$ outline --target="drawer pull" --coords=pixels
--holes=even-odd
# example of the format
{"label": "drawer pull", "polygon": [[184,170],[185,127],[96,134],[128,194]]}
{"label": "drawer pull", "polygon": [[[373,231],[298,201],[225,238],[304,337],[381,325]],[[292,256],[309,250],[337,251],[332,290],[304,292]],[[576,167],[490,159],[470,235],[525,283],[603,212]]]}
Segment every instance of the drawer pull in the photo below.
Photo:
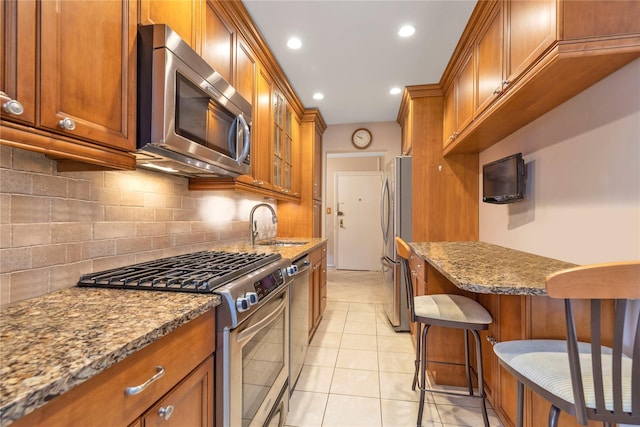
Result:
{"label": "drawer pull", "polygon": [[498,342],[496,338],[490,335],[486,337],[486,339],[492,346],[494,345]]}
{"label": "drawer pull", "polygon": [[59,121],[59,127],[65,130],[73,131],[76,127],[75,122],[71,119],[67,117]]}
{"label": "drawer pull", "polygon": [[148,386],[160,378],[164,375],[165,371],[164,367],[160,366],[156,366],[157,373],[154,375],[141,385],[132,387],[127,387],[125,390],[125,395],[129,396],[136,395],[140,393],[145,390]]}
{"label": "drawer pull", "polygon": [[165,408],[166,407],[161,407],[158,412],[159,416],[165,420],[169,420],[174,410],[174,405],[170,405]]}

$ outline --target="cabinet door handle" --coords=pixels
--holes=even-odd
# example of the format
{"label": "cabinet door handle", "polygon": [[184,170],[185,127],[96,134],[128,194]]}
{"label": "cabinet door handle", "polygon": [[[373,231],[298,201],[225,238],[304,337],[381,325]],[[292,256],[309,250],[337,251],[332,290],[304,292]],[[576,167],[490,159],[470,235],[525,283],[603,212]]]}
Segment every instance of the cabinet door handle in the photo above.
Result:
{"label": "cabinet door handle", "polygon": [[489,334],[486,338],[486,339],[492,346],[496,344],[498,342],[496,338],[490,335]]}
{"label": "cabinet door handle", "polygon": [[149,385],[156,381],[164,375],[165,371],[164,366],[156,366],[156,374],[154,375],[142,384],[137,386],[129,387],[125,388],[125,395],[129,396],[136,395],[140,393],[146,389]]}
{"label": "cabinet door handle", "polygon": [[166,407],[161,407],[158,412],[159,416],[165,420],[169,420],[174,410],[175,409],[173,405],[170,405],[165,408]]}
{"label": "cabinet door handle", "polygon": [[65,118],[59,121],[59,127],[66,130],[72,131],[74,130],[76,126],[75,122],[71,119],[67,117],[65,117]]}
{"label": "cabinet door handle", "polygon": [[18,100],[12,99],[3,92],[0,91],[0,99],[7,101],[2,104],[2,109],[5,113],[15,115],[19,115],[23,114],[24,110],[23,106]]}

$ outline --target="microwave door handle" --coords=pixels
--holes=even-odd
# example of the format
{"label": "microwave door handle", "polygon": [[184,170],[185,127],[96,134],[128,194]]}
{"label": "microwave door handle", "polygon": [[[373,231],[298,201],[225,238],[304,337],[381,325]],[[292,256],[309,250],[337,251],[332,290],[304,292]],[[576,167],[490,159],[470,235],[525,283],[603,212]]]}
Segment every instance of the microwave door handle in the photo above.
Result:
{"label": "microwave door handle", "polygon": [[231,124],[228,134],[228,148],[230,153],[232,157],[237,159],[237,140],[238,128],[237,124],[239,119],[236,117]]}
{"label": "microwave door handle", "polygon": [[[237,116],[237,120],[240,125],[242,125],[243,143],[243,147],[242,152],[237,159],[237,163],[243,163],[249,153],[250,143],[250,130],[248,125],[242,114]],[[238,128],[238,134],[241,132]]]}

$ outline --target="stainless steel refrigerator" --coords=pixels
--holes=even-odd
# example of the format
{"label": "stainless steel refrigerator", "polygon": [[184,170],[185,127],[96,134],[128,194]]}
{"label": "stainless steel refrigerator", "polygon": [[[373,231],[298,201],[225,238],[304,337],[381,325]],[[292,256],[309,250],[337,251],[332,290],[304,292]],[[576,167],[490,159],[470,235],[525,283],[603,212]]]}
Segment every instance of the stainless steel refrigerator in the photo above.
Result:
{"label": "stainless steel refrigerator", "polygon": [[409,331],[409,321],[406,288],[404,281],[404,266],[400,262],[396,252],[395,237],[399,236],[409,243],[412,239],[412,158],[408,156],[397,156],[386,164],[381,196],[381,224],[384,246],[384,255],[381,260],[383,277],[384,306],[387,317],[396,331]]}

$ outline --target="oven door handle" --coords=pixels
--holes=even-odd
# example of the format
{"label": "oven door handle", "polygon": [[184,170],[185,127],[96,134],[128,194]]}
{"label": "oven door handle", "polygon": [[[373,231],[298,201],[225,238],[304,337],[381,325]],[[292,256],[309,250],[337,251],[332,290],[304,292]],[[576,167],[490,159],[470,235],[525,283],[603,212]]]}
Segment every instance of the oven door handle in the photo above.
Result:
{"label": "oven door handle", "polygon": [[279,317],[285,309],[288,301],[284,297],[282,301],[273,312],[268,315],[263,319],[254,325],[238,333],[236,338],[237,342],[241,342],[250,338],[256,333],[263,329],[267,327],[272,323],[278,320]]}

